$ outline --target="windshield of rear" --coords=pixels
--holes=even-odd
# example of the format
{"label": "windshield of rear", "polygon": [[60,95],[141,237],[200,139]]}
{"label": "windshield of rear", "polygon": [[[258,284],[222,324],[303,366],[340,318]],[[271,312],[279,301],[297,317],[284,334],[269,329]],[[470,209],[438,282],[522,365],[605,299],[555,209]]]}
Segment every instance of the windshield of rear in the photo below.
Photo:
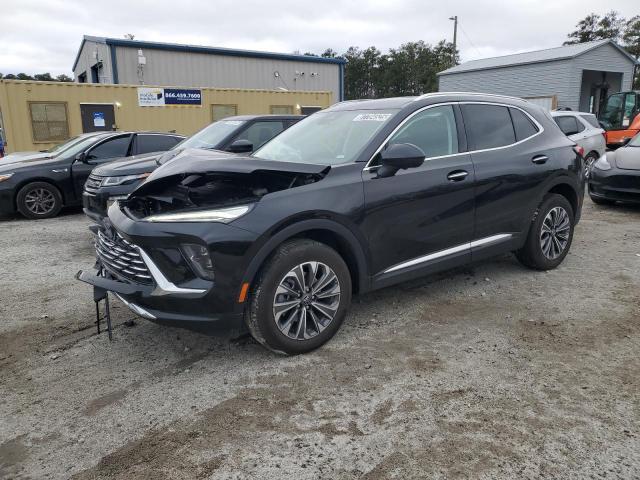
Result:
{"label": "windshield of rear", "polygon": [[204,149],[213,149],[218,148],[219,144],[223,140],[229,135],[242,126],[247,121],[241,120],[220,120],[208,126],[186,139],[176,145],[173,149],[199,148]]}
{"label": "windshield of rear", "polygon": [[392,109],[379,110],[365,110],[331,111],[318,112],[292,126],[256,151],[253,156],[261,159],[299,163],[305,163],[327,165],[335,165],[354,162],[373,137],[383,126],[387,124],[398,110]]}

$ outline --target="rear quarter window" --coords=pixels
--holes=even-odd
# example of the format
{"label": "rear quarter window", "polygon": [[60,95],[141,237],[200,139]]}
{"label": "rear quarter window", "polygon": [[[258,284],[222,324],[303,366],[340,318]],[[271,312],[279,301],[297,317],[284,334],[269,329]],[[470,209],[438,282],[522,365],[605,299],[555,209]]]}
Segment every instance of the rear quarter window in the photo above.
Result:
{"label": "rear quarter window", "polygon": [[517,141],[521,141],[534,135],[539,131],[538,127],[534,124],[528,116],[520,110],[515,108],[510,108],[511,117],[513,121],[516,138]]}
{"label": "rear quarter window", "polygon": [[594,128],[601,128],[595,115],[589,114],[591,115],[581,115],[580,117]]}
{"label": "rear quarter window", "polygon": [[463,114],[466,132],[469,139],[470,148],[473,150],[480,150],[505,146],[515,143],[516,139],[514,128],[508,108],[504,106],[479,104],[463,104],[461,107]]}

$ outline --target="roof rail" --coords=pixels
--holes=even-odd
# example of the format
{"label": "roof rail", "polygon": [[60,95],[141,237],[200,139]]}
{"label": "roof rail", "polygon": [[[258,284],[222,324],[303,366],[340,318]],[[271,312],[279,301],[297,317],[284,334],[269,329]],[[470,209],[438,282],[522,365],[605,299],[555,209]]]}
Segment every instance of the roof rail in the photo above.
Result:
{"label": "roof rail", "polygon": [[418,101],[424,98],[435,96],[461,95],[474,96],[492,97],[514,99],[518,99],[523,101],[527,101],[519,97],[504,95],[487,93],[473,92],[455,92],[437,92],[427,93],[417,97],[412,101]]}

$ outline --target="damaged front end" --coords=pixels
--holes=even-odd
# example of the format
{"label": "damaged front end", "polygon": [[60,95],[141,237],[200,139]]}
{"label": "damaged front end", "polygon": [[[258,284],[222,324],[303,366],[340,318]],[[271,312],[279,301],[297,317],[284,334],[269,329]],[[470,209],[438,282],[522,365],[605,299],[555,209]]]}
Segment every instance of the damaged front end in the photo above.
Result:
{"label": "damaged front end", "polygon": [[[251,206],[268,194],[311,184],[321,180],[328,172],[330,167],[316,165],[296,164],[233,158],[224,162],[211,160],[209,165],[193,165],[181,173],[167,171],[162,174],[162,168],[158,171],[161,175],[154,174],[121,204],[129,216],[137,220],[156,221],[219,221],[232,220],[249,211]],[[221,212],[220,216],[201,215],[202,212],[212,210]]]}

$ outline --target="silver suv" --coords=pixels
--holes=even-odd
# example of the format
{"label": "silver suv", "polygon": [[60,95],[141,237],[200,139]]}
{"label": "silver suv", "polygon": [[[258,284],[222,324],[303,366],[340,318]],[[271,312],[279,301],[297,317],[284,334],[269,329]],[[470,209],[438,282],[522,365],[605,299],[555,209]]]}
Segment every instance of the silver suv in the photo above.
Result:
{"label": "silver suv", "polygon": [[595,115],[590,113],[566,111],[552,111],[551,115],[566,136],[584,149],[584,155],[586,171],[588,173],[592,164],[606,152],[606,147],[605,130],[601,128]]}

